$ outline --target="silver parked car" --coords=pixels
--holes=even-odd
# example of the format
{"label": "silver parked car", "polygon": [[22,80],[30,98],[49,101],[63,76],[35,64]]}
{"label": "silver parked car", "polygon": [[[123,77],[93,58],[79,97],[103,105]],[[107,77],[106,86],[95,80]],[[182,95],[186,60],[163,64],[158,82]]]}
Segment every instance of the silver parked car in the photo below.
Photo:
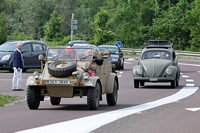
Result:
{"label": "silver parked car", "polygon": [[146,42],[147,46],[141,51],[141,56],[139,60],[138,65],[134,66],[132,71],[133,73],[134,83],[134,87],[137,88],[140,86],[144,86],[146,81],[147,82],[156,82],[154,83],[161,82],[170,82],[171,86],[171,88],[174,88],[179,85],[180,73],[180,66],[178,66],[178,59],[173,48],[172,44],[165,40],[153,40]]}

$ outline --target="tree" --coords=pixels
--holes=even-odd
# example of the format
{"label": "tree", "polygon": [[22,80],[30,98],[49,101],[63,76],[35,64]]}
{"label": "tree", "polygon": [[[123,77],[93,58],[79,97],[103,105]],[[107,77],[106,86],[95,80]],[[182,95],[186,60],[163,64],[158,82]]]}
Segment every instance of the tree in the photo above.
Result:
{"label": "tree", "polygon": [[4,43],[6,41],[7,37],[7,30],[6,21],[5,14],[4,13],[0,13],[0,44]]}
{"label": "tree", "polygon": [[52,12],[50,20],[46,23],[45,28],[46,26],[45,33],[45,40],[50,41],[61,41],[64,37],[64,35],[61,29],[62,20],[59,14],[55,11],[53,11],[53,14]]}

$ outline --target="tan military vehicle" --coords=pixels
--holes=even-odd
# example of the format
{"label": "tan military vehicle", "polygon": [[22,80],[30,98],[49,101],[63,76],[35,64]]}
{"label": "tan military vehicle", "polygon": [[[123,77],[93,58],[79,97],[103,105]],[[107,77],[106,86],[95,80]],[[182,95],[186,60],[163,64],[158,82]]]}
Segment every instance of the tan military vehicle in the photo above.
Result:
{"label": "tan military vehicle", "polygon": [[[95,110],[99,107],[99,103],[102,99],[102,95],[106,94],[107,103],[110,107],[116,105],[118,96],[119,84],[117,74],[114,70],[114,67],[109,60],[110,56],[110,52],[100,52],[96,51],[90,47],[55,47],[49,47],[46,53],[46,57],[39,55],[39,60],[41,60],[41,68],[42,72],[40,73],[36,71],[27,80],[27,104],[30,109],[38,109],[41,100],[42,102],[45,96],[49,96],[52,105],[59,105],[61,101],[61,98],[72,98],[77,96],[81,98],[84,96],[87,96],[87,105],[90,110]],[[107,60],[101,57],[107,54]]]}

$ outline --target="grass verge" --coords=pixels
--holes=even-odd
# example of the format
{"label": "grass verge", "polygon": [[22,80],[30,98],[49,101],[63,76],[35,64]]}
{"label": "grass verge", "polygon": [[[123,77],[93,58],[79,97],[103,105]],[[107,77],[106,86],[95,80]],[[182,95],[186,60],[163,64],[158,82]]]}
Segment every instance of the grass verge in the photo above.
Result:
{"label": "grass verge", "polygon": [[0,107],[2,107],[6,105],[7,104],[14,102],[14,101],[22,99],[21,97],[16,96],[12,96],[4,95],[0,94]]}

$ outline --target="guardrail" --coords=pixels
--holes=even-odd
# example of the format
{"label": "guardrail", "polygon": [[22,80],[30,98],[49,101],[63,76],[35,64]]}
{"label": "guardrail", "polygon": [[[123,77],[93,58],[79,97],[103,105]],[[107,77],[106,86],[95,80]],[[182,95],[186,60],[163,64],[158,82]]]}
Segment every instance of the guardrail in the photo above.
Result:
{"label": "guardrail", "polygon": [[[176,53],[179,57],[184,58],[200,59],[200,52],[196,52],[186,51],[181,51],[175,50]],[[135,49],[125,48],[120,49],[123,50],[121,51],[127,55],[140,55],[142,50],[143,49]]]}

